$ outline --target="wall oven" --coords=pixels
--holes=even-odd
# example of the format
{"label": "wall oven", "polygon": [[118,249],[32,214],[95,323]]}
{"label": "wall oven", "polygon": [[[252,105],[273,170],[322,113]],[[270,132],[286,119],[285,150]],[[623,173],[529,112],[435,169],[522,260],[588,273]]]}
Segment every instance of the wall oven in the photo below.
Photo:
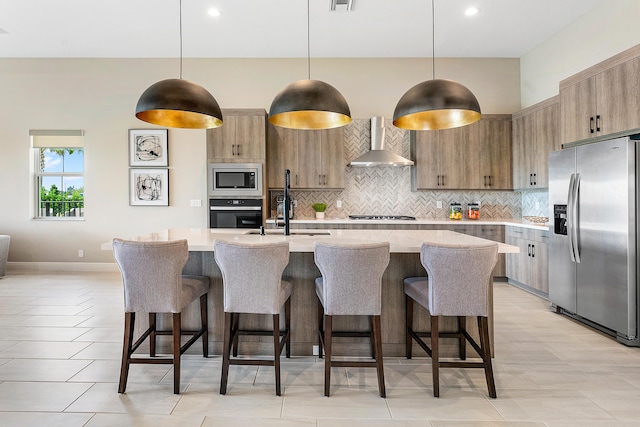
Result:
{"label": "wall oven", "polygon": [[233,198],[217,199],[213,198],[209,200],[210,218],[210,228],[258,228],[263,225],[262,219],[262,207],[263,203],[262,199],[231,199]]}
{"label": "wall oven", "polygon": [[262,163],[210,163],[208,166],[208,193],[210,197],[262,197],[263,184],[262,181]]}

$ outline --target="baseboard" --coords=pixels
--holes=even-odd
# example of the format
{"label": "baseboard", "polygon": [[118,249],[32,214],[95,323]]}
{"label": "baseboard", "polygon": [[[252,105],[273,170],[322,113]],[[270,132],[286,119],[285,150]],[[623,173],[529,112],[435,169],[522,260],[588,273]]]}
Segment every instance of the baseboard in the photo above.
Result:
{"label": "baseboard", "polygon": [[44,271],[64,271],[99,272],[118,272],[119,270],[116,263],[95,263],[73,262],[7,262],[7,272]]}

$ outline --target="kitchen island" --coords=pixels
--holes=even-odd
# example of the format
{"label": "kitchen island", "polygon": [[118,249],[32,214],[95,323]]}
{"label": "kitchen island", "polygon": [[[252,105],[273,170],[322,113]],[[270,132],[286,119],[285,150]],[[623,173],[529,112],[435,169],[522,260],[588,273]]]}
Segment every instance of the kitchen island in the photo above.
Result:
{"label": "kitchen island", "polygon": [[[421,243],[484,245],[488,240],[447,230],[354,230],[344,229],[316,230],[292,230],[292,235],[284,236],[282,230],[266,230],[266,235],[260,235],[258,230],[236,229],[170,229],[130,238],[139,241],[163,241],[187,239],[190,255],[183,273],[207,275],[211,280],[211,290],[209,296],[210,334],[211,349],[214,354],[221,354],[223,326],[223,294],[221,273],[214,259],[213,253],[214,241],[218,239],[252,243],[265,242],[288,241],[290,245],[290,261],[284,274],[293,280],[291,335],[293,355],[311,355],[317,342],[317,303],[314,281],[320,274],[314,262],[314,245],[316,241],[343,243],[374,242],[389,241],[391,254],[389,265],[383,276],[382,330],[383,352],[385,356],[404,357],[405,329],[405,316],[403,278],[411,276],[422,276],[426,274],[419,257]],[[370,347],[368,339],[350,339],[347,343],[337,338],[335,344],[336,354],[369,355]],[[251,337],[240,343],[240,352],[268,354],[272,352],[270,339]],[[368,323],[366,317],[347,317],[335,320],[335,329],[368,330]],[[269,319],[265,316],[244,315],[240,326],[251,328],[268,327]],[[198,325],[199,309],[194,305],[183,312],[183,324],[187,327]],[[458,349],[453,340],[445,340],[440,348],[444,355],[455,355]],[[442,319],[441,331],[453,331],[457,324],[455,319]],[[428,330],[428,316],[421,310],[417,319],[420,329]],[[518,253],[517,247],[498,242],[500,253]],[[101,246],[106,250],[110,249],[110,243],[106,243]],[[475,322],[469,321],[470,330],[474,330]],[[493,316],[491,312],[490,319],[491,335]]]}

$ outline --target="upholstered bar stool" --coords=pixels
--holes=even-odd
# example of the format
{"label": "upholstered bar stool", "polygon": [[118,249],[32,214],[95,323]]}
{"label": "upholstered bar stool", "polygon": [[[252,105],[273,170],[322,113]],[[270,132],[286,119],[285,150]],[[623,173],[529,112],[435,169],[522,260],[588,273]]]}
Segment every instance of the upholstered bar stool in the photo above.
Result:
{"label": "upholstered bar stool", "polygon": [[[242,243],[216,240],[214,244],[214,257],[222,273],[224,293],[224,330],[223,357],[220,394],[226,394],[229,369],[229,365],[259,365],[274,366],[276,395],[281,396],[280,365],[280,358],[283,349],[286,345],[286,357],[290,358],[290,323],[292,283],[282,279],[282,274],[289,261],[289,242],[265,243]],[[239,335],[271,335],[273,338],[274,360],[254,359],[233,359],[231,355],[233,347],[233,357],[237,356],[238,340]],[[241,313],[263,314],[272,316],[273,327],[271,331],[255,330],[240,330],[239,319]],[[280,312],[284,305],[285,329],[280,331]]]}
{"label": "upholstered bar stool", "polygon": [[[204,276],[183,276],[182,271],[188,259],[188,248],[186,240],[163,242],[142,242],[113,239],[114,256],[122,274],[124,289],[125,317],[124,340],[118,393],[125,393],[130,364],[172,364],[174,372],[174,394],[180,394],[180,359],[182,354],[201,337],[203,356],[208,358],[208,322],[207,297],[209,289],[209,278]],[[192,302],[200,299],[201,328],[196,331],[182,331],[181,311]],[[156,335],[172,335],[172,357],[156,357]],[[135,312],[149,312],[149,327],[134,344]],[[157,330],[156,313],[172,313],[172,330]],[[134,352],[149,337],[150,358],[134,357]],[[182,335],[193,335],[186,343],[181,346]]]}
{"label": "upholstered bar stool", "polygon": [[[483,368],[490,397],[495,398],[496,394],[491,357],[488,322],[489,304],[489,287],[492,281],[492,272],[497,260],[498,244],[483,246],[438,246],[422,244],[420,257],[428,277],[413,277],[404,279],[404,288],[406,307],[406,357],[412,359],[412,339],[432,358],[433,394],[439,398],[439,368]],[[454,338],[458,340],[460,361],[439,361],[439,338]],[[431,317],[431,332],[415,332],[413,324],[414,302],[427,309]],[[438,323],[439,316],[456,316],[458,320],[458,332],[450,333],[440,333]],[[477,317],[480,345],[473,339],[466,329],[466,316]],[[482,359],[478,362],[466,361],[466,340]],[[420,337],[430,337],[430,348]]]}
{"label": "upholstered bar stool", "polygon": [[[332,367],[376,367],[380,397],[386,397],[384,377],[381,332],[381,323],[382,277],[388,265],[390,257],[389,242],[382,243],[348,244],[335,244],[315,243],[315,262],[323,276],[315,279],[316,291],[318,298],[319,354],[322,358],[324,345],[325,362],[324,395],[330,397],[330,376]],[[333,360],[332,337],[361,337],[370,336],[373,361],[365,361]],[[357,315],[370,316],[371,332],[332,331],[332,317],[341,315]]]}

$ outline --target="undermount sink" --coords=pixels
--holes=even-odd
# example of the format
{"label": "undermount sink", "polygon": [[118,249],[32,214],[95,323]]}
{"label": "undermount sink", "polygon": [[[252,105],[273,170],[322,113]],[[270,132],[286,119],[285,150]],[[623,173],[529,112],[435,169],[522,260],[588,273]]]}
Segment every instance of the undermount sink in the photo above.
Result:
{"label": "undermount sink", "polygon": [[[290,233],[291,236],[314,236],[323,235],[327,236],[331,234],[330,230],[291,230]],[[284,231],[281,229],[265,229],[264,231],[265,235],[283,235]],[[257,230],[252,230],[245,234],[252,235],[259,235],[261,231]]]}

